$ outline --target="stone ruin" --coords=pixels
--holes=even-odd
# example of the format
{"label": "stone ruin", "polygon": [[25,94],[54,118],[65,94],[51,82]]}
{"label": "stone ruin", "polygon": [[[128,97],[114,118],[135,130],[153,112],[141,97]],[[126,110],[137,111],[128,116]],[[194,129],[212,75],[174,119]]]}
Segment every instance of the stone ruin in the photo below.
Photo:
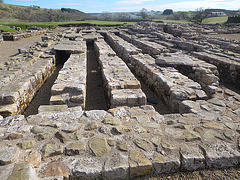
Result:
{"label": "stone ruin", "polygon": [[[240,161],[239,143],[240,123],[240,96],[239,92],[240,76],[240,42],[206,36],[207,33],[218,33],[206,26],[186,25],[168,25],[143,22],[134,25],[114,27],[93,27],[69,28],[58,34],[47,33],[42,37],[42,41],[35,44],[26,50],[19,50],[19,54],[13,57],[4,64],[0,64],[1,80],[0,95],[0,179],[41,179],[45,180],[54,179],[132,179],[137,177],[150,175],[155,176],[165,173],[172,173],[180,171],[192,171],[206,169],[226,168],[238,165]],[[87,79],[89,44],[93,45],[102,80],[102,87],[105,91],[108,110],[96,109],[92,110],[86,109],[88,85]],[[48,105],[40,105],[37,114],[28,116],[21,115],[26,109],[37,92],[54,71],[55,67],[59,63],[63,64],[51,89],[51,96]],[[170,112],[160,113],[149,103],[149,99],[142,87],[143,81],[164,103]]]}

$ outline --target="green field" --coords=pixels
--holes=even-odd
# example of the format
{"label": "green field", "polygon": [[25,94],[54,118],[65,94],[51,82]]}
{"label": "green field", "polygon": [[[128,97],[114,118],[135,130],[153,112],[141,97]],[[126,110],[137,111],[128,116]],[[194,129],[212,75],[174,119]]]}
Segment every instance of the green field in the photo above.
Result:
{"label": "green field", "polygon": [[0,25],[8,26],[12,26],[21,27],[23,29],[27,29],[32,26],[35,26],[45,28],[51,28],[55,27],[59,25],[79,24],[94,25],[104,26],[121,25],[128,24],[132,24],[135,22],[124,22],[106,21],[102,21],[89,20],[85,21],[81,21],[65,22],[0,22]]}
{"label": "green field", "polygon": [[8,32],[15,32],[18,31],[14,29],[7,26],[0,26],[0,30],[2,30]]}
{"label": "green field", "polygon": [[203,24],[218,24],[216,23],[222,24],[227,22],[228,18],[228,16],[224,16],[222,17],[215,17],[207,18],[202,21]]}

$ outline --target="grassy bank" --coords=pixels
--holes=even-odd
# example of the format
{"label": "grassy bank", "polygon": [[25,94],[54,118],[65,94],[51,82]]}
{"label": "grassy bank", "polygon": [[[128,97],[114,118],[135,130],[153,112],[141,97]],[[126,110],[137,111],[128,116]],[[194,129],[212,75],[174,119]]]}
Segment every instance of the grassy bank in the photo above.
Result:
{"label": "grassy bank", "polygon": [[0,30],[8,32],[13,32],[18,31],[14,29],[7,26],[0,26]]}
{"label": "grassy bank", "polygon": [[54,27],[60,25],[78,24],[87,24],[103,26],[121,25],[128,24],[133,24],[133,22],[124,22],[106,21],[100,21],[92,20],[89,20],[85,21],[81,21],[63,22],[0,22],[0,25],[8,26],[12,26],[21,27],[23,29],[27,29],[32,26],[35,26],[45,28]]}
{"label": "grassy bank", "polygon": [[218,24],[216,23],[222,24],[227,22],[228,18],[228,16],[224,16],[222,17],[215,17],[207,18],[202,21],[203,24]]}

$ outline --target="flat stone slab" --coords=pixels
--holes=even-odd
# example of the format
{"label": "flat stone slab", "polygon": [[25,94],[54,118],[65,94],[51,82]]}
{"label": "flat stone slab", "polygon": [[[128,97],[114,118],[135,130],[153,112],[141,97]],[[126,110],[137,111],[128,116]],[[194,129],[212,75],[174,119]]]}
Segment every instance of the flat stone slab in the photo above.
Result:
{"label": "flat stone slab", "polygon": [[156,64],[160,65],[171,66],[176,66],[181,65],[195,67],[193,66],[197,66],[197,65],[193,60],[186,56],[180,56],[164,57],[158,56],[156,59]]}

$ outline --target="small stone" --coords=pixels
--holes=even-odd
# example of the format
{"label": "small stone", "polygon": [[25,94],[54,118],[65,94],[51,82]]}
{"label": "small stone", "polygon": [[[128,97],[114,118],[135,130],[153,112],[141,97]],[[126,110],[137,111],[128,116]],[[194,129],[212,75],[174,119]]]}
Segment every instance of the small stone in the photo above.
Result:
{"label": "small stone", "polygon": [[113,127],[111,131],[111,132],[113,135],[117,135],[127,133],[132,131],[132,128],[131,127],[123,126],[119,126],[117,127]]}
{"label": "small stone", "polygon": [[225,101],[222,101],[216,98],[213,98],[207,101],[210,103],[221,107],[226,107],[225,103],[223,102]]}
{"label": "small stone", "polygon": [[48,127],[34,126],[31,131],[35,134],[36,134],[35,138],[40,141],[43,140],[47,139],[53,136],[56,132],[56,130],[52,128]]}
{"label": "small stone", "polygon": [[142,139],[136,139],[134,142],[137,146],[138,147],[144,150],[145,151],[149,151],[153,150],[152,144],[146,140]]}
{"label": "small stone", "polygon": [[71,156],[78,155],[81,153],[79,152],[84,152],[86,149],[86,143],[82,142],[75,142],[68,144],[65,148],[65,155]]}
{"label": "small stone", "polygon": [[226,130],[224,133],[224,136],[229,139],[233,140],[235,136],[235,133],[234,132],[230,130]]}
{"label": "small stone", "polygon": [[117,148],[122,151],[128,151],[128,147],[126,143],[122,141],[118,141],[117,144]]}
{"label": "small stone", "polygon": [[92,123],[88,123],[85,127],[84,129],[88,131],[94,130],[98,128],[98,126],[97,122],[90,122]]}
{"label": "small stone", "polygon": [[15,164],[14,168],[12,173],[8,179],[9,180],[19,180],[17,179],[25,180],[29,180],[38,179],[37,176],[36,172],[32,164],[26,163],[27,162],[23,162]]}
{"label": "small stone", "polygon": [[107,142],[109,146],[115,146],[116,145],[116,141],[111,139],[108,139]]}
{"label": "small stone", "polygon": [[116,125],[120,125],[121,123],[119,119],[110,115],[107,115],[103,121],[104,124]]}
{"label": "small stone", "polygon": [[153,166],[152,173],[159,175],[165,173],[174,173],[178,171],[179,171],[180,167],[180,162],[179,158],[173,155],[164,156],[158,153],[154,153],[153,158],[153,162],[152,160]]}
{"label": "small stone", "polygon": [[196,127],[192,130],[200,134],[202,134],[204,130],[203,129],[202,127]]}
{"label": "small stone", "polygon": [[213,122],[209,122],[207,123],[203,123],[203,127],[208,129],[212,129],[223,130],[224,128],[221,124]]}
{"label": "small stone", "polygon": [[238,125],[237,123],[225,122],[224,124],[230,129],[234,130]]}
{"label": "small stone", "polygon": [[174,126],[174,128],[185,129],[186,129],[184,125],[178,125]]}
{"label": "small stone", "polygon": [[23,140],[23,141],[17,144],[20,148],[26,150],[26,149],[30,149],[34,147],[36,143],[35,139],[26,139],[28,140]]}
{"label": "small stone", "polygon": [[185,139],[186,142],[189,142],[201,140],[201,137],[196,133],[191,132],[187,131],[184,131],[181,136],[182,139]]}
{"label": "small stone", "polygon": [[177,144],[174,142],[169,142],[165,141],[167,142],[162,142],[161,145],[162,146],[164,150],[172,151],[178,148],[173,144]]}
{"label": "small stone", "polygon": [[20,148],[18,148],[14,146],[15,147],[9,147],[1,148],[0,151],[0,165],[6,165],[12,163],[16,160],[17,160],[18,157],[20,152],[19,149]]}
{"label": "small stone", "polygon": [[155,135],[155,137],[154,135],[151,139],[151,143],[152,142],[154,146],[158,147],[160,145],[161,141],[161,137]]}
{"label": "small stone", "polygon": [[167,120],[167,125],[171,125],[175,123],[174,122],[173,120],[169,120],[168,122]]}
{"label": "small stone", "polygon": [[58,145],[53,142],[54,143],[48,143],[44,145],[43,146],[41,150],[43,158],[48,157],[49,157],[62,154],[63,152],[63,148],[59,145]]}
{"label": "small stone", "polygon": [[84,124],[78,123],[74,123],[72,124],[68,124],[68,126],[61,129],[63,131],[69,133],[73,133],[79,130],[83,125]]}
{"label": "small stone", "polygon": [[14,166],[14,164],[9,164],[11,165],[0,166],[0,179],[3,180],[7,180],[8,178],[11,174],[13,170]]}
{"label": "small stone", "polygon": [[104,164],[104,161],[102,161],[95,157],[91,157],[83,156],[81,158],[77,159],[72,162],[73,167],[71,175],[72,180],[73,179],[83,179],[81,180],[90,179],[101,179],[102,172]]}
{"label": "small stone", "polygon": [[156,150],[158,153],[161,153],[162,149],[161,151],[161,148],[157,147]]}
{"label": "small stone", "polygon": [[68,138],[66,134],[60,131],[55,133],[55,137],[59,139],[61,143],[66,143],[68,140]]}
{"label": "small stone", "polygon": [[41,163],[41,154],[36,151],[32,151],[26,156],[25,157],[25,162],[27,162],[31,164],[35,167],[38,167]]}
{"label": "small stone", "polygon": [[78,131],[74,133],[70,136],[72,138],[70,139],[77,140],[81,140],[83,136],[82,132],[80,131]]}
{"label": "small stone", "polygon": [[10,140],[20,139],[23,138],[23,134],[17,133],[12,133],[8,135],[7,139]]}
{"label": "small stone", "polygon": [[130,179],[135,178],[141,176],[145,176],[150,174],[151,172],[152,166],[152,162],[148,159],[146,157],[143,152],[136,150],[130,150],[129,153],[129,159],[130,175]]}
{"label": "small stone", "polygon": [[180,150],[181,158],[181,170],[186,171],[193,171],[206,168],[205,167],[205,159],[199,147],[189,146],[188,146],[185,144],[181,144]]}
{"label": "small stone", "polygon": [[107,112],[103,110],[92,110],[90,111],[85,111],[85,113],[86,117],[87,117],[92,120],[104,120],[104,119],[107,114]]}
{"label": "small stone", "polygon": [[129,179],[129,169],[128,156],[124,154],[120,154],[119,152],[112,152],[108,155],[107,159],[104,164],[104,169],[102,173],[103,179],[113,180],[118,179],[120,180]]}
{"label": "small stone", "polygon": [[217,138],[224,140],[225,138],[222,134],[216,131],[212,130],[210,130],[206,131],[203,135],[203,138],[207,140],[213,140]]}
{"label": "small stone", "polygon": [[51,163],[47,165],[47,166],[43,172],[43,176],[45,177],[56,176],[61,176],[68,177],[69,175],[69,168],[62,162],[51,162]]}
{"label": "small stone", "polygon": [[206,143],[200,144],[201,149],[202,149],[205,156],[206,162],[206,168],[211,169],[216,168],[220,169],[235,166],[238,164],[239,164],[240,153],[236,150],[232,148],[231,144],[223,142],[224,141],[215,141],[215,143]]}
{"label": "small stone", "polygon": [[90,148],[97,157],[101,157],[107,153],[110,149],[110,148],[107,143],[107,141],[105,137],[98,137],[100,138],[95,138],[89,141],[89,146]]}

